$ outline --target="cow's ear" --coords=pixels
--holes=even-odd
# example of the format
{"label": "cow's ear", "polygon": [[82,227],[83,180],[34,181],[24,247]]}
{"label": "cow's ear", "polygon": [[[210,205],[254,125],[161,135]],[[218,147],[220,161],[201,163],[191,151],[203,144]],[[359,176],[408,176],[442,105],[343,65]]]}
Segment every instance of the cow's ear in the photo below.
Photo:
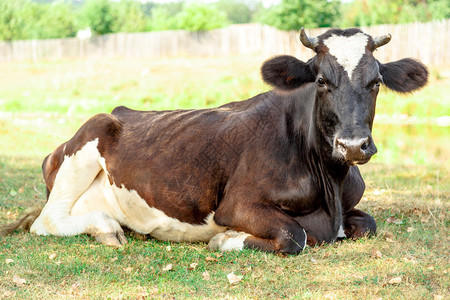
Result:
{"label": "cow's ear", "polygon": [[429,72],[425,65],[415,60],[408,58],[398,61],[384,64],[379,63],[381,76],[382,75],[384,84],[390,89],[398,92],[405,93],[414,91],[421,88],[427,84]]}
{"label": "cow's ear", "polygon": [[262,65],[261,70],[262,76],[264,81],[274,87],[288,90],[297,88],[307,82],[311,82],[315,81],[315,76],[311,61],[307,63],[305,63],[292,56],[286,55],[277,56],[268,60]]}

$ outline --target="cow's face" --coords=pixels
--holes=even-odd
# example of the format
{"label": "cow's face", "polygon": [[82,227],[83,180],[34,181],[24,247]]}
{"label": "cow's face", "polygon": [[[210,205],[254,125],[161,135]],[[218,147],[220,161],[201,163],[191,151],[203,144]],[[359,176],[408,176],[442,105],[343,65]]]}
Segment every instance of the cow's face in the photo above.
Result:
{"label": "cow's face", "polygon": [[350,165],[366,163],[377,151],[371,135],[372,125],[374,119],[376,99],[381,83],[385,83],[391,89],[402,92],[409,92],[426,84],[428,75],[427,69],[420,63],[409,59],[389,64],[383,65],[376,60],[372,53],[378,47],[385,44],[390,40],[390,36],[374,39],[357,29],[344,30],[331,30],[316,38],[308,38],[302,28],[301,37],[302,43],[318,54],[306,63],[302,62],[291,56],[280,56],[266,62],[261,69],[265,81],[280,89],[294,89],[308,82],[314,82],[316,89],[314,105],[314,118],[318,136],[324,143],[333,160]]}
{"label": "cow's face", "polygon": [[315,105],[316,105],[315,115],[318,132],[331,150],[333,158],[351,165],[365,163],[377,152],[371,133],[372,125],[375,113],[375,107],[376,99],[382,79],[377,62],[372,54],[373,44],[371,37],[356,30],[342,32],[331,31],[319,37],[319,42],[317,46],[317,56],[313,63],[316,75],[315,81],[317,88]]}

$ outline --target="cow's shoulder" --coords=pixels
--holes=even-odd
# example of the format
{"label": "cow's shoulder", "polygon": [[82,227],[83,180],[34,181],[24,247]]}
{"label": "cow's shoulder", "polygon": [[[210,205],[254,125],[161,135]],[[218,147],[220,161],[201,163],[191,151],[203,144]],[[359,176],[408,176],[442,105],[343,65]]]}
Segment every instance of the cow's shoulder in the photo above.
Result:
{"label": "cow's shoulder", "polygon": [[128,122],[130,121],[142,119],[144,117],[149,115],[153,115],[158,113],[160,114],[164,112],[162,111],[158,112],[154,111],[145,111],[132,109],[125,106],[117,106],[119,107],[115,107],[112,111],[111,114],[123,122]]}
{"label": "cow's shoulder", "polygon": [[121,105],[114,108],[111,113],[113,115],[118,116],[129,113],[136,112],[136,110],[131,109],[125,106]]}

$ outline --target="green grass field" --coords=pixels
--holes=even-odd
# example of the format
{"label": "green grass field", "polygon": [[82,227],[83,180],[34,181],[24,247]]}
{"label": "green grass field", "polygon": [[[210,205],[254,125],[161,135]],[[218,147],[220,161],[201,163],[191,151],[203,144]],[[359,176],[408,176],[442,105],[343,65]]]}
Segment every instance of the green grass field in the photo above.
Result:
{"label": "green grass field", "polygon": [[[446,299],[449,294],[449,185],[450,129],[443,116],[449,116],[450,69],[433,69],[430,85],[420,92],[406,97],[383,91],[378,99],[377,114],[382,117],[375,121],[373,133],[379,152],[368,164],[361,167],[367,186],[366,194],[358,207],[371,213],[377,221],[380,233],[374,238],[349,241],[307,249],[298,256],[283,256],[253,251],[219,253],[206,250],[206,244],[180,244],[141,239],[128,234],[129,244],[119,249],[104,247],[87,236],[61,238],[36,236],[22,232],[0,238],[0,298],[40,299],[45,298],[203,298],[274,299],[279,298],[318,299]],[[232,57],[226,58],[192,59],[73,61],[30,63],[3,63],[0,78],[0,224],[14,220],[29,207],[45,204],[45,192],[39,166],[46,155],[72,136],[76,129],[92,114],[110,111],[115,105],[125,105],[137,109],[163,109],[212,107],[230,101],[247,98],[269,89],[260,79],[259,68],[265,57]],[[232,285],[226,277],[232,272],[241,280]],[[434,125],[440,119],[441,126]]]}

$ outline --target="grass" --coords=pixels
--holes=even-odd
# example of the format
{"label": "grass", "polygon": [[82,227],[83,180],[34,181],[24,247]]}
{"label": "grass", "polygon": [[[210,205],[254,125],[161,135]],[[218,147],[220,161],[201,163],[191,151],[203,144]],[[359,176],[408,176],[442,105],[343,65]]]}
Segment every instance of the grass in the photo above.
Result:
{"label": "grass", "polygon": [[259,66],[264,58],[245,57],[247,58],[213,59],[183,59],[132,61],[107,60],[103,61],[67,61],[31,64],[12,63],[3,65],[4,71],[0,76],[0,111],[21,112],[48,112],[66,114],[109,112],[117,105],[125,105],[138,109],[155,109],[209,107],[234,100],[248,98],[266,89],[259,78]]}
{"label": "grass", "polygon": [[[15,62],[2,64],[2,71],[0,75],[0,111],[37,113],[42,112],[57,113],[70,116],[77,114],[89,114],[101,112],[108,112],[118,105],[125,105],[138,109],[157,109],[212,107],[227,102],[246,99],[270,88],[260,80],[259,69],[266,57],[256,56],[247,57],[170,59],[144,60],[61,61],[53,62],[23,63]],[[450,92],[448,68],[441,69],[431,68],[432,86],[412,95],[402,96],[384,90],[378,100],[377,111],[378,116],[388,116],[400,115],[421,118],[445,116],[450,115],[450,110],[447,99]]]}
{"label": "grass", "polygon": [[[21,232],[0,238],[0,295],[23,299],[52,297],[64,298],[73,296],[77,298],[139,298],[143,296],[169,298],[279,298],[322,299],[326,297],[371,299],[380,297],[390,299],[398,298],[425,299],[448,293],[448,200],[448,189],[435,177],[436,169],[424,167],[385,168],[382,164],[364,167],[368,188],[360,207],[375,215],[380,231],[376,238],[349,241],[308,249],[300,255],[286,257],[254,251],[220,253],[208,251],[205,244],[181,244],[162,242],[152,240],[142,241],[128,234],[129,244],[120,249],[109,248],[98,244],[88,236],[66,237],[43,237]],[[18,158],[1,160],[2,172],[2,202],[0,223],[12,220],[22,213],[25,208],[42,202],[43,183],[40,178],[39,165],[35,159]],[[242,281],[234,285],[228,284],[227,275],[232,272],[243,277]],[[27,280],[23,285],[14,283],[14,275]],[[19,191],[16,195],[3,193],[4,189]],[[401,282],[395,285],[389,282],[394,278],[400,278]],[[174,265],[171,271],[162,271],[169,264]],[[205,270],[209,273],[210,280],[203,279]],[[385,221],[394,216],[395,223]],[[191,266],[193,262],[198,264],[194,270]],[[376,255],[376,251],[380,251],[381,257]]]}
{"label": "grass", "polygon": [[[392,124],[389,120],[402,115],[415,116],[424,121],[449,114],[445,96],[449,94],[449,77],[445,70],[434,77],[429,87],[407,98],[389,93],[381,93],[377,106],[378,114],[385,116],[374,127],[374,136],[379,152],[370,163],[361,167],[368,188],[359,207],[371,213],[377,221],[379,234],[375,237],[306,249],[300,256],[282,256],[254,251],[218,253],[206,250],[206,244],[179,244],[149,240],[143,241],[132,235],[127,235],[130,244],[118,249],[101,246],[88,236],[66,237],[44,237],[22,232],[0,238],[0,298],[39,299],[48,298],[211,298],[380,299],[444,299],[449,293],[448,229],[449,225],[449,127]],[[44,187],[40,167],[43,157],[71,136],[84,120],[94,113],[106,112],[116,105],[123,104],[139,109],[165,109],[177,107],[209,107],[232,100],[243,99],[268,89],[259,79],[258,69],[263,57],[235,57],[228,59],[181,59],[150,61],[126,61],[118,60],[39,63],[4,63],[0,80],[0,224],[15,220],[26,208],[45,203]],[[242,277],[240,282],[231,285],[226,276],[231,272]],[[163,271],[171,263],[172,270]]]}

